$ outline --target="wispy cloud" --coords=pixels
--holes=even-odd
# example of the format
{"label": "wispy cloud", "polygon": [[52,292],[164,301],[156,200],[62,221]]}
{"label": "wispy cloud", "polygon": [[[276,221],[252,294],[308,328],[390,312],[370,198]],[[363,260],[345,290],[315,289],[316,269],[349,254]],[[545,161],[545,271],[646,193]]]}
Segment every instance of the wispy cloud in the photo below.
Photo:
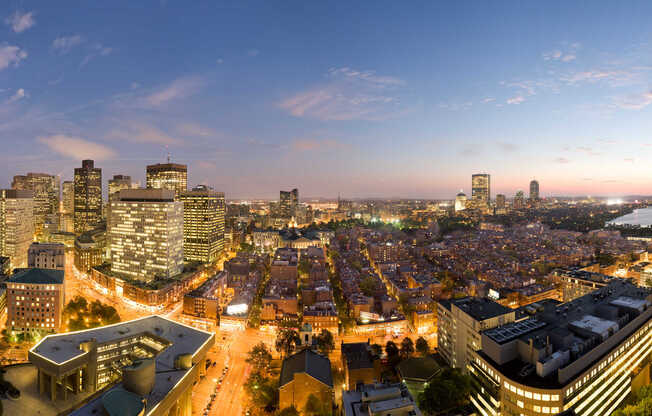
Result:
{"label": "wispy cloud", "polygon": [[259,55],[260,51],[257,49],[251,49],[247,51],[247,55],[250,57],[255,57]]}
{"label": "wispy cloud", "polygon": [[113,52],[113,48],[105,46],[99,43],[92,46],[92,52],[85,56],[85,57],[80,64],[80,67],[82,67],[89,63],[93,59],[100,56],[108,56]]}
{"label": "wispy cloud", "polygon": [[70,52],[74,47],[79,45],[85,40],[79,35],[72,35],[70,36],[62,36],[55,39],[52,44],[52,48],[56,51],[61,54],[66,54]]}
{"label": "wispy cloud", "polygon": [[107,139],[118,140],[124,140],[137,143],[144,143],[166,145],[177,145],[183,143],[182,139],[175,138],[156,127],[151,125],[139,122],[128,122],[121,127],[110,131],[107,135]]}
{"label": "wispy cloud", "polygon": [[593,156],[597,156],[601,154],[600,152],[596,152],[593,148],[586,146],[580,146],[575,149],[579,152],[585,153],[586,155]]}
{"label": "wispy cloud", "polygon": [[566,164],[571,163],[569,162],[571,161],[566,158],[562,157],[558,157],[554,159],[554,162],[557,163],[562,164]]}
{"label": "wispy cloud", "polygon": [[516,105],[520,104],[525,101],[525,98],[523,96],[519,95],[517,96],[512,97],[508,99],[507,99],[506,103],[509,104],[516,104]]}
{"label": "wispy cloud", "polygon": [[27,53],[19,47],[10,45],[6,44],[0,45],[0,70],[4,69],[12,65],[17,65],[23,60],[27,58]]}
{"label": "wispy cloud", "polygon": [[389,118],[402,111],[398,94],[400,88],[405,85],[405,81],[391,76],[381,76],[372,71],[358,71],[347,67],[330,69],[326,75],[327,83],[307,90],[285,99],[278,103],[279,107],[296,117],[306,117],[321,120],[379,120]]}
{"label": "wispy cloud", "polygon": [[481,145],[477,143],[471,143],[473,144],[468,144],[462,148],[460,149],[459,154],[462,156],[476,156],[481,154],[483,150],[482,145]]}
{"label": "wispy cloud", "polygon": [[47,146],[54,152],[66,157],[79,160],[88,158],[98,160],[103,160],[110,159],[116,156],[115,151],[104,145],[87,140],[83,138],[58,134],[59,135],[44,136],[38,137],[37,141]]}
{"label": "wispy cloud", "polygon": [[347,145],[336,140],[326,139],[296,139],[291,144],[291,148],[296,151],[323,151],[347,147]]}
{"label": "wispy cloud", "polygon": [[482,100],[483,103],[489,103],[495,101],[495,98],[491,97],[487,97]]}
{"label": "wispy cloud", "polygon": [[25,91],[23,88],[19,88],[9,99],[7,99],[6,103],[13,103],[29,96]]}
{"label": "wispy cloud", "polygon": [[581,45],[578,43],[573,43],[569,45],[564,45],[564,49],[557,49],[545,52],[542,54],[542,58],[546,61],[554,61],[569,62],[574,60],[577,58],[576,54],[579,49]]}
{"label": "wispy cloud", "polygon": [[21,33],[30,28],[34,26],[36,22],[34,19],[34,12],[28,12],[24,13],[20,11],[16,11],[13,15],[10,16],[5,19],[5,23],[10,26],[15,33]]}
{"label": "wispy cloud", "polygon": [[216,131],[210,128],[201,125],[196,123],[188,122],[176,125],[176,130],[179,134],[184,136],[199,137],[214,137],[220,135]]}
{"label": "wispy cloud", "polygon": [[143,103],[148,107],[161,107],[175,100],[188,97],[199,91],[203,85],[203,80],[199,77],[194,76],[192,77],[186,77],[177,79],[170,84],[149,95],[144,98]]}
{"label": "wispy cloud", "polygon": [[613,103],[618,107],[622,109],[633,110],[638,110],[642,109],[646,107],[652,103],[652,90],[644,93],[615,98]]}

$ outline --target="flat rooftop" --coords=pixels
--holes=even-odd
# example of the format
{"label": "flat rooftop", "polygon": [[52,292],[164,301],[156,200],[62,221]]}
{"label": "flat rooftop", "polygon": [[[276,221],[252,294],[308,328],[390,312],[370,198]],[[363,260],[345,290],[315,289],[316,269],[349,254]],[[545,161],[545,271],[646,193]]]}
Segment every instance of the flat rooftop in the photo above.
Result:
{"label": "flat rooftop", "polygon": [[485,298],[465,297],[465,298],[450,300],[451,305],[454,305],[469,315],[477,321],[481,321],[513,312],[513,310],[490,299]]}
{"label": "flat rooftop", "polygon": [[[186,354],[196,355],[209,341],[214,340],[214,334],[196,329],[170,320],[159,315],[153,315],[147,317],[94,329],[62,334],[46,336],[40,343],[33,347],[30,351],[57,364],[61,364],[86,353],[79,349],[79,344],[93,338],[100,344],[108,343],[117,339],[148,333],[160,337],[170,343],[155,357],[156,373],[154,386],[151,392],[145,397],[146,401],[145,415],[149,414],[191,369],[176,369],[175,360],[179,355]],[[118,383],[110,388],[93,400],[82,407],[72,412],[71,415],[82,416],[102,414],[103,410],[102,397],[113,390],[122,388],[122,383]]]}
{"label": "flat rooftop", "polygon": [[[532,340],[535,348],[544,348],[548,341],[553,345],[553,352],[571,350],[582,343],[590,347],[578,350],[576,357],[559,368],[564,368],[618,333],[629,322],[642,313],[648,313],[652,304],[649,290],[636,286],[625,280],[615,278],[607,285],[593,292],[566,303],[548,302],[538,302],[538,310],[527,319],[483,331],[483,343],[485,336],[499,345],[499,348],[515,340],[527,344]],[[533,387],[548,388],[560,388],[556,370],[546,377],[539,377],[536,372],[524,376],[520,373],[527,364],[519,356],[501,365],[495,362],[488,352],[490,348],[487,344],[487,350],[478,353],[507,377]],[[584,369],[593,364],[588,362]],[[596,338],[600,339],[595,343]]]}

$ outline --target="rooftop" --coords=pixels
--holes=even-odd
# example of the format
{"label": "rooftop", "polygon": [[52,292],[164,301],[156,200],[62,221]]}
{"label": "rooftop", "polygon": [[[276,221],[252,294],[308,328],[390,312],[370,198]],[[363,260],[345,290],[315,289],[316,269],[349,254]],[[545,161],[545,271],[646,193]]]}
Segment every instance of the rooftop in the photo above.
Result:
{"label": "rooftop", "polygon": [[463,298],[450,300],[450,303],[463,311],[476,320],[481,321],[513,312],[513,310],[494,301],[486,298],[467,297]]}
{"label": "rooftop", "polygon": [[[79,349],[80,344],[94,338],[100,345],[130,335],[136,336],[140,334],[149,333],[170,342],[155,358],[156,372],[154,386],[151,392],[144,398],[146,402],[145,416],[161,402],[180,380],[184,378],[191,369],[178,369],[175,365],[175,359],[179,356],[185,354],[195,355],[208,343],[214,339],[214,334],[196,329],[170,320],[161,316],[154,315],[134,320],[93,329],[47,336],[39,343],[30,350],[30,355],[35,354],[52,362],[56,365],[61,365],[67,361],[81,356],[87,353]],[[108,395],[110,399],[115,395],[121,396],[113,391],[123,389],[122,383],[118,383],[100,396],[70,414],[77,416],[84,416],[102,413],[104,408],[104,398]],[[123,409],[119,404],[117,409]],[[112,413],[117,415],[126,413]]]}
{"label": "rooftop", "polygon": [[298,353],[284,359],[282,366],[279,386],[283,386],[294,380],[295,373],[306,373],[326,385],[332,388],[333,385],[330,362],[328,358],[316,353],[308,349],[306,349]]}
{"label": "rooftop", "polygon": [[21,269],[10,278],[7,282],[16,283],[39,284],[62,284],[64,280],[64,271],[51,269],[32,268],[28,269]]}

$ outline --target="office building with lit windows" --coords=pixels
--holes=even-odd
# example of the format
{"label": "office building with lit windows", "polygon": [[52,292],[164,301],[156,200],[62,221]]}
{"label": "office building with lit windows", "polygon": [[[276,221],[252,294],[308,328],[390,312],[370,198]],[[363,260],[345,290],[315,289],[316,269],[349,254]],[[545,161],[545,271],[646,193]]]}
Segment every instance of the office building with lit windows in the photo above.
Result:
{"label": "office building with lit windows", "polygon": [[529,199],[534,202],[539,200],[540,199],[539,192],[539,183],[537,180],[533,180],[530,182],[529,189]]}
{"label": "office building with lit windows", "polygon": [[81,168],[74,168],[74,233],[79,234],[92,229],[102,220],[102,180],[101,169],[94,167],[94,160],[83,160]]}
{"label": "office building with lit windows", "polygon": [[13,177],[12,185],[12,189],[27,191],[32,191],[34,200],[34,225],[36,234],[41,235],[45,223],[49,216],[59,212],[59,197],[60,180],[58,176],[42,173],[33,173],[31,172],[26,175],[17,175]]}
{"label": "office building with lit windows", "polygon": [[64,280],[64,271],[60,270],[33,268],[28,269],[22,269],[16,273],[6,282],[7,310],[7,328],[11,331],[19,333],[28,332],[58,332],[62,324],[61,320],[65,299]]}
{"label": "office building with lit windows", "polygon": [[225,205],[224,193],[216,192],[205,186],[199,186],[190,191],[179,193],[179,199],[183,204],[183,249],[185,259],[209,263],[218,259],[224,249]]}
{"label": "office building with lit windows", "polygon": [[490,186],[490,174],[472,174],[472,200],[476,202],[488,205],[491,199]]}
{"label": "office building with lit windows", "polygon": [[290,191],[280,191],[279,208],[279,216],[288,219],[296,216],[297,210],[299,203],[299,195],[298,190],[296,188]]}
{"label": "office building with lit windows", "polygon": [[0,190],[0,256],[8,257],[10,262],[9,269],[20,268],[27,267],[28,259],[27,253],[30,245],[33,241],[34,235],[34,226],[33,217],[34,209],[33,192],[20,190],[6,190]]}
{"label": "office building with lit windows", "polygon": [[74,210],[74,181],[64,181],[62,184],[62,212],[65,214],[73,214]]}
{"label": "office building with lit windows", "polygon": [[467,198],[466,193],[465,195],[461,189],[460,192],[456,195],[454,208],[455,212],[462,211],[466,209]]}
{"label": "office building with lit windows", "polygon": [[184,257],[183,252],[183,203],[174,200],[174,191],[163,189],[132,189],[120,191],[116,200],[110,202],[110,221],[108,221],[108,237],[111,255],[111,271],[133,279],[147,282],[159,278],[168,278],[180,274],[183,270]]}
{"label": "office building with lit windows", "polygon": [[108,195],[110,201],[116,196],[116,193],[124,189],[130,189],[134,188],[132,181],[130,176],[126,175],[114,175],[112,179],[109,179],[108,184]]}
{"label": "office building with lit windows", "polygon": [[[38,369],[36,381],[40,395],[46,395],[61,408],[65,408],[67,400],[70,406],[63,413],[75,416],[110,415],[177,416],[192,416],[192,388],[206,373],[206,355],[215,342],[215,333],[206,332],[175,322],[161,316],[152,315],[134,320],[92,329],[47,336],[29,350],[28,359]],[[98,392],[79,406],[79,398]]]}
{"label": "office building with lit windows", "polygon": [[172,163],[166,163],[162,164],[147,165],[146,169],[146,187],[148,188],[174,190],[177,197],[182,192],[187,191],[187,165]]}
{"label": "office building with lit windows", "polygon": [[496,197],[496,204],[495,208],[496,210],[496,214],[504,214],[506,211],[506,198],[504,194],[497,194]]}
{"label": "office building with lit windows", "polygon": [[579,416],[610,415],[623,402],[630,392],[650,383],[650,356],[652,352],[652,297],[649,290],[635,286],[624,280],[617,279],[600,289],[567,303],[548,300],[539,302],[530,306],[526,318],[482,332],[482,349],[474,352],[468,369],[474,378],[476,387],[470,398],[482,415],[552,415],[564,412]]}
{"label": "office building with lit windows", "polygon": [[437,307],[438,352],[450,366],[465,370],[471,358],[471,352],[482,348],[480,331],[507,324],[515,320],[515,311],[487,298],[467,297],[461,299],[439,300]]}

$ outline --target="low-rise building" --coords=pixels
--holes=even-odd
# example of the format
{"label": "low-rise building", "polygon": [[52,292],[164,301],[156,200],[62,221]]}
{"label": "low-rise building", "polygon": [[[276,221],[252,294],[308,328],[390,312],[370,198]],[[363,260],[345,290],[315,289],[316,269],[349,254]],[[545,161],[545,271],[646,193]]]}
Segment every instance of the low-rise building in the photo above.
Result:
{"label": "low-rise building", "polygon": [[300,352],[284,359],[281,370],[279,386],[279,407],[283,409],[292,406],[302,412],[310,395],[315,395],[325,409],[331,409],[333,401],[333,383],[330,360],[323,356],[309,349],[305,349]]}
{"label": "low-rise building", "polygon": [[413,398],[405,386],[400,383],[394,384],[373,384],[361,386],[357,390],[344,391],[342,397],[342,404],[344,416],[421,416],[422,414]]}
{"label": "low-rise building", "polygon": [[[76,416],[87,416],[104,414],[115,415],[145,415],[149,416],[188,415],[192,413],[192,387],[205,372],[206,353],[213,346],[215,335],[167,319],[161,316],[153,315],[135,320],[93,329],[64,334],[49,335],[29,350],[29,360],[39,370],[36,381],[40,394],[47,394],[52,401],[61,400],[70,402],[70,414]],[[80,392],[91,393],[107,388],[103,393],[94,397],[75,410],[75,397]]]}
{"label": "low-rise building", "polygon": [[380,381],[380,362],[379,358],[373,354],[369,341],[360,343],[341,343],[341,350],[342,367],[344,371],[344,385],[343,389],[348,390],[357,389],[361,386],[367,384],[373,384]]}
{"label": "low-rise building", "polygon": [[62,325],[62,315],[65,299],[64,285],[65,281],[63,270],[31,268],[19,270],[6,282],[7,292],[7,328],[12,331],[20,333],[31,332],[58,332]]}
{"label": "low-rise building", "polygon": [[43,243],[35,242],[30,245],[28,252],[28,268],[38,268],[60,270],[65,270],[65,248],[64,244],[56,243]]}

